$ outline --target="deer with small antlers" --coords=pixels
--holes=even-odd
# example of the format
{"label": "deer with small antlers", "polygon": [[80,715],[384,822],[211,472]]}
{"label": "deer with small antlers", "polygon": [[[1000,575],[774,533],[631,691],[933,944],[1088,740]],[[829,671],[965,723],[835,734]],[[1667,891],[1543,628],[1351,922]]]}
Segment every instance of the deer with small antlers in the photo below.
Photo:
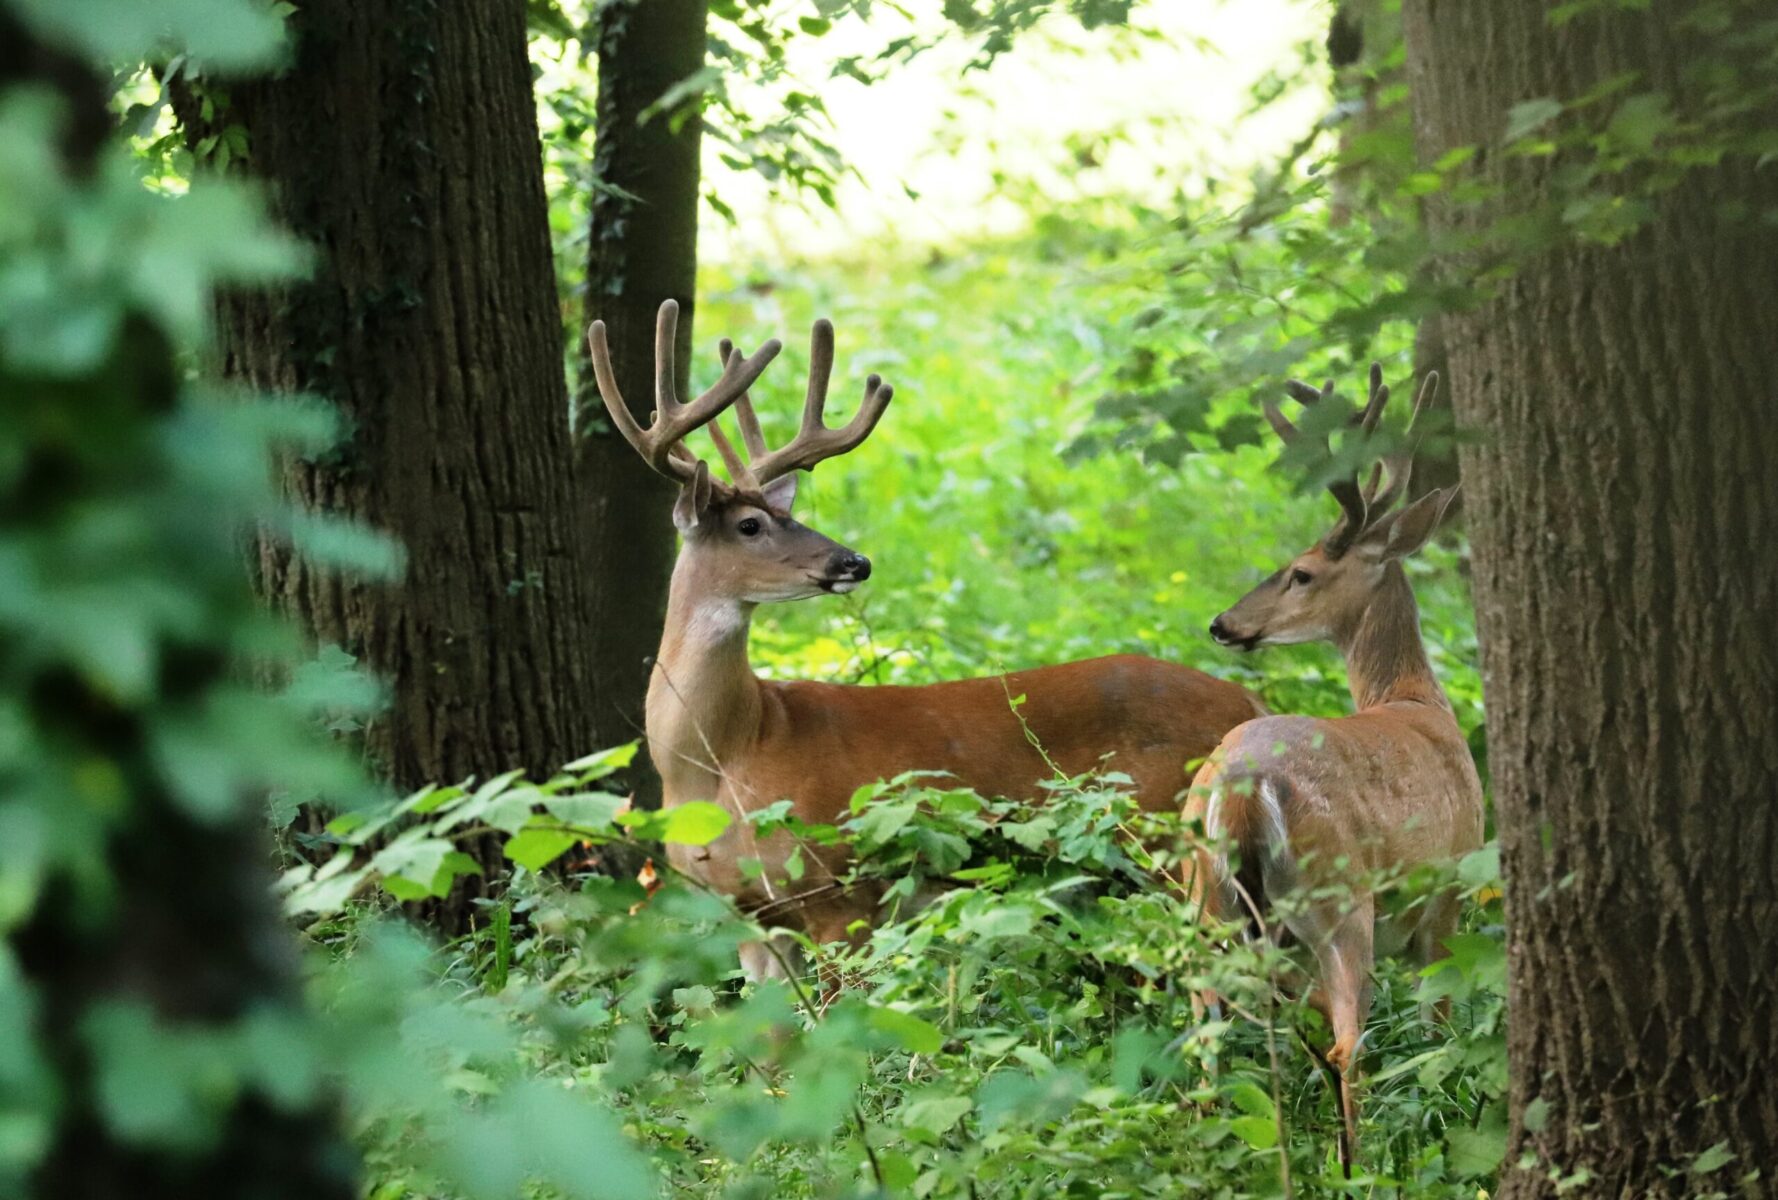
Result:
{"label": "deer with small antlers", "polygon": [[[1348,1169],[1356,1146],[1357,1112],[1351,1084],[1371,998],[1374,955],[1410,943],[1424,962],[1441,957],[1459,916],[1459,897],[1445,891],[1392,918],[1380,914],[1372,883],[1381,875],[1456,859],[1483,843],[1483,796],[1470,751],[1422,646],[1416,602],[1400,561],[1423,547],[1439,524],[1456,490],[1433,491],[1396,510],[1411,480],[1412,432],[1406,450],[1379,461],[1363,488],[1353,476],[1329,484],[1342,516],[1328,535],[1273,573],[1209,626],[1216,642],[1248,652],[1262,646],[1331,640],[1345,659],[1356,712],[1341,718],[1266,716],[1229,732],[1193,780],[1186,815],[1201,820],[1209,846],[1197,859],[1191,887],[1209,914],[1230,918],[1261,915],[1268,902],[1295,892],[1295,903],[1278,907],[1279,922],[1315,955],[1319,985],[1311,999],[1326,1015],[1334,1038],[1325,1060],[1338,1075],[1343,1127],[1342,1158]],[[1351,420],[1360,438],[1370,438],[1389,396],[1379,365],[1372,365],[1368,405]],[[1288,393],[1305,407],[1332,403],[1333,390],[1290,381]],[[1295,444],[1303,436],[1274,403],[1266,403],[1267,418],[1283,440]],[[1436,389],[1436,374],[1427,376],[1411,425]]]}
{"label": "deer with small antlers", "polygon": [[[709,847],[669,847],[672,865],[759,913],[763,924],[802,929],[816,943],[838,941],[877,918],[881,891],[841,886],[850,858],[845,846],[806,847],[812,860],[802,881],[784,883],[795,844],[786,834],[758,837],[746,815],[784,798],[806,824],[838,824],[859,786],[914,770],[942,771],[986,795],[1034,797],[1054,765],[1073,775],[1106,767],[1129,774],[1143,807],[1176,811],[1188,764],[1208,754],[1225,732],[1265,710],[1246,689],[1180,665],[1137,656],[1116,656],[926,686],[866,686],[760,679],[748,663],[749,626],[757,605],[850,591],[871,576],[870,560],[793,519],[798,473],[859,446],[891,402],[892,388],[872,374],[857,413],[841,428],[825,425],[824,410],[834,359],[833,327],[824,320],[814,326],[806,398],[800,429],[787,445],[768,451],[747,391],[780,348],[774,340],[748,358],[723,342],[721,379],[690,404],[677,397],[673,361],[677,304],[667,301],[657,323],[655,417],[646,430],[633,419],[613,376],[603,323],[591,325],[589,343],[599,391],[615,427],[653,468],[680,485],[673,516],[683,543],[672,576],[665,626],[646,702],[646,735],[668,807],[696,800],[715,801],[732,815],[731,826]],[[719,482],[683,440],[706,425],[731,481]],[[743,947],[743,966],[755,978],[781,974],[786,961],[776,947]],[[732,406],[742,438],[737,450],[716,418]]]}

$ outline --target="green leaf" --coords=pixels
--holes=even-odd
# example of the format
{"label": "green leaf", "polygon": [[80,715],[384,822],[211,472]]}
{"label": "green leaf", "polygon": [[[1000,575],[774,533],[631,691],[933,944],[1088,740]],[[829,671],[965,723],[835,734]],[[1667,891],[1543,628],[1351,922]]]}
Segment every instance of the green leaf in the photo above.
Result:
{"label": "green leaf", "polygon": [[1034,927],[1035,921],[1032,911],[1024,905],[996,903],[965,913],[960,923],[961,931],[985,941],[1029,934]]}
{"label": "green leaf", "polygon": [[1231,1092],[1231,1100],[1243,1113],[1270,1121],[1275,1118],[1276,1110],[1271,1096],[1256,1084],[1249,1081],[1244,1081],[1235,1085]]}
{"label": "green leaf", "polygon": [[670,844],[697,846],[706,845],[718,839],[727,829],[731,821],[729,814],[717,804],[706,801],[691,801],[664,811],[664,819],[659,835],[661,841]]}
{"label": "green leaf", "polygon": [[1498,843],[1493,843],[1464,855],[1458,865],[1458,877],[1468,890],[1473,892],[1492,886],[1498,886],[1501,879],[1500,854]]}
{"label": "green leaf", "polygon": [[935,1136],[948,1131],[973,1109],[973,1102],[968,1096],[940,1095],[913,1101],[903,1108],[901,1118],[904,1126]]}
{"label": "green leaf", "polygon": [[595,779],[609,775],[630,766],[638,752],[640,743],[634,741],[588,755],[569,763],[563,768],[564,772],[581,775]]}
{"label": "green leaf", "polygon": [[399,543],[382,533],[353,521],[305,510],[287,514],[287,531],[292,547],[315,564],[335,569],[370,580],[392,581],[400,578],[405,566],[405,555]]}
{"label": "green leaf", "polygon": [[1640,94],[1626,98],[1613,115],[1607,127],[1608,136],[1621,148],[1635,154],[1647,154],[1652,151],[1657,140],[1677,127],[1679,118],[1672,112],[1667,96],[1659,92]]}
{"label": "green leaf", "polygon": [[1730,1148],[1727,1140],[1715,1144],[1694,1157],[1689,1168],[1690,1173],[1697,1175],[1711,1174],[1734,1162],[1737,1156]]}
{"label": "green leaf", "polygon": [[542,797],[543,806],[559,820],[580,830],[597,831],[613,827],[618,816],[629,802],[627,798],[605,793],[594,792]]}
{"label": "green leaf", "polygon": [[858,812],[855,799],[855,815],[845,825],[860,844],[860,850],[867,850],[881,846],[889,841],[913,819],[918,806],[914,799],[877,799],[864,806],[862,812]]}
{"label": "green leaf", "polygon": [[943,1036],[939,1027],[928,1021],[898,1009],[881,1006],[871,1008],[869,1019],[871,1027],[891,1037],[900,1046],[911,1053],[931,1055],[939,1051],[943,1043]]}
{"label": "green leaf", "polygon": [[1256,1150],[1269,1150],[1277,1145],[1277,1127],[1274,1117],[1243,1116],[1229,1120],[1229,1128],[1247,1145]]}
{"label": "green leaf", "polygon": [[73,45],[89,56],[102,61],[139,62],[168,49],[183,51],[213,67],[233,72],[275,64],[284,46],[284,24],[269,6],[237,0],[86,0],[74,4],[59,0],[15,0],[23,18],[54,41]]}
{"label": "green leaf", "polygon": [[1546,1127],[1551,1107],[1546,1099],[1538,1097],[1527,1104],[1522,1115],[1523,1126],[1529,1132],[1540,1132]]}
{"label": "green leaf", "polygon": [[507,841],[504,850],[506,858],[532,871],[540,871],[572,847],[578,839],[575,835],[554,829],[533,827],[523,829]]}
{"label": "green leaf", "polygon": [[1515,105],[1509,110],[1504,138],[1509,142],[1516,141],[1560,116],[1564,109],[1563,103],[1550,98],[1544,97],[1524,101]]}
{"label": "green leaf", "polygon": [[1447,1167],[1457,1178],[1474,1178],[1493,1174],[1504,1158],[1506,1147],[1506,1128],[1485,1124],[1479,1129],[1453,1128],[1447,1134]]}

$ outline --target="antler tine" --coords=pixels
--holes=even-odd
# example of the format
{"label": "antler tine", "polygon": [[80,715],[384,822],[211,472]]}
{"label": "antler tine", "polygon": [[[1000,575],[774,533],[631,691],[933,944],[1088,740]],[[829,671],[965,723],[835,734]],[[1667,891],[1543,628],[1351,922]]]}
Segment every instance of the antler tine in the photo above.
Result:
{"label": "antler tine", "polygon": [[646,436],[636,422],[617,386],[611,363],[605,324],[602,320],[595,320],[590,326],[587,334],[589,354],[594,370],[597,387],[610,419],[626,441],[653,465],[653,458],[648,452]]}
{"label": "antler tine", "polygon": [[[749,459],[763,455],[763,440],[748,394],[743,392],[735,401],[733,406],[747,452],[746,456],[738,453],[726,434],[719,416],[711,420],[708,431],[721,456],[736,487],[744,491],[759,492],[760,485],[750,466]],[[737,352],[731,340],[726,337],[719,342],[719,357],[722,367],[727,371]]]}
{"label": "antler tine", "polygon": [[731,351],[725,355],[724,371],[716,383],[688,405],[678,400],[674,368],[678,307],[676,300],[664,301],[657,315],[655,354],[656,411],[651,425],[645,430],[639,427],[619,393],[611,363],[605,324],[595,320],[587,335],[599,393],[613,422],[623,436],[657,472],[683,483],[692,479],[697,458],[679,443],[696,428],[710,423],[724,409],[737,402],[779,352],[782,345],[775,339],[768,341],[750,358]]}
{"label": "antler tine", "polygon": [[1342,508],[1342,517],[1324,541],[1324,546],[1330,558],[1337,558],[1363,531],[1368,521],[1369,507],[1355,477],[1331,480],[1326,486]]}
{"label": "antler tine", "polygon": [[1367,438],[1373,432],[1390,397],[1390,389],[1383,383],[1381,363],[1373,361],[1370,370],[1368,401],[1358,423]]}
{"label": "antler tine", "polygon": [[[768,452],[749,394],[744,393],[735,401],[734,410],[746,450],[751,460],[761,458]],[[725,338],[719,345],[722,365],[726,368],[734,349],[732,342]]]}
{"label": "antler tine", "polygon": [[810,366],[800,433],[812,433],[824,429],[824,410],[834,364],[835,344],[833,325],[825,317],[814,322],[811,333]]}
{"label": "antler tine", "polygon": [[1296,445],[1301,435],[1297,428],[1274,402],[1267,400],[1263,402],[1263,410],[1274,431],[1286,445]]}
{"label": "antler tine", "polygon": [[[1329,552],[1337,557],[1363,529],[1367,514],[1367,501],[1355,477],[1331,480],[1326,486],[1342,509],[1342,518],[1325,542]],[[1288,394],[1306,407],[1312,407],[1322,401],[1332,399],[1335,384],[1329,379],[1320,390],[1300,380],[1292,379],[1284,384]],[[1266,401],[1264,407],[1268,420],[1283,441],[1295,445],[1303,435],[1284,415],[1274,402]],[[1360,421],[1371,419],[1370,412],[1371,407],[1381,408],[1374,389],[1371,401]],[[1380,367],[1373,370],[1373,380],[1379,383]],[[1384,388],[1381,400],[1386,401],[1388,392]],[[1324,439],[1323,448],[1331,455]]]}
{"label": "antler tine", "polygon": [[893,388],[874,374],[868,378],[861,406],[848,423],[839,429],[828,428],[822,419],[834,361],[833,327],[826,319],[817,321],[812,332],[809,381],[800,430],[790,443],[755,460],[751,469],[762,486],[797,469],[811,470],[821,461],[849,452],[867,438],[881,418],[893,396]]}

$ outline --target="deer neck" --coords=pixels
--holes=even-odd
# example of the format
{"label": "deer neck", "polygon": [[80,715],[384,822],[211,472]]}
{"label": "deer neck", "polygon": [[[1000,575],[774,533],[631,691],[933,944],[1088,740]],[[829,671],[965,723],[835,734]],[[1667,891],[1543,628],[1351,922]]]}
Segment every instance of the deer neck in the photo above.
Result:
{"label": "deer neck", "polygon": [[651,755],[663,780],[666,801],[670,804],[715,797],[724,773],[757,737],[761,712],[760,684],[749,663],[748,642],[753,604],[718,597],[698,566],[682,554],[672,577],[663,636],[648,692],[646,725]]}
{"label": "deer neck", "polygon": [[1350,692],[1359,711],[1391,702],[1408,701],[1436,704],[1449,709],[1449,702],[1432,671],[1422,642],[1416,602],[1401,563],[1392,561],[1384,565],[1384,578],[1362,610],[1343,628],[1336,631],[1335,640],[1346,662]]}

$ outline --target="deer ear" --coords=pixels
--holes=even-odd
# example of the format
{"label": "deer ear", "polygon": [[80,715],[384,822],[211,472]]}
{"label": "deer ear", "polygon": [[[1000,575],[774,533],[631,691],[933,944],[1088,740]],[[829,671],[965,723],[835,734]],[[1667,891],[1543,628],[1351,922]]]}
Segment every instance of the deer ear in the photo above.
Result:
{"label": "deer ear", "polygon": [[770,506],[775,510],[786,513],[791,512],[797,492],[799,471],[793,470],[767,484],[762,490],[762,494]]}
{"label": "deer ear", "polygon": [[1421,550],[1439,526],[1458,491],[1455,487],[1432,490],[1385,522],[1372,534],[1374,551],[1384,560],[1404,558]]}
{"label": "deer ear", "polygon": [[694,469],[693,477],[682,485],[673,509],[673,522],[681,536],[687,536],[698,527],[701,517],[709,510],[713,494],[713,488],[707,464],[699,459]]}

